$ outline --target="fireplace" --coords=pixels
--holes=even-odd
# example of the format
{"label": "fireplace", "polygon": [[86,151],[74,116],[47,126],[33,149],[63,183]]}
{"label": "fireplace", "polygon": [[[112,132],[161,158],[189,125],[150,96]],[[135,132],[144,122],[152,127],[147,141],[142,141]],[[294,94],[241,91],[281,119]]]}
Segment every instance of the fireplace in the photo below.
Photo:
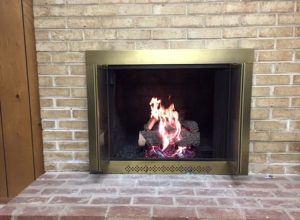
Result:
{"label": "fireplace", "polygon": [[105,173],[191,173],[214,174],[248,174],[249,133],[250,109],[253,51],[248,49],[234,50],[166,50],[136,51],[90,51],[86,52],[87,66],[88,104],[90,159],[90,171]]}

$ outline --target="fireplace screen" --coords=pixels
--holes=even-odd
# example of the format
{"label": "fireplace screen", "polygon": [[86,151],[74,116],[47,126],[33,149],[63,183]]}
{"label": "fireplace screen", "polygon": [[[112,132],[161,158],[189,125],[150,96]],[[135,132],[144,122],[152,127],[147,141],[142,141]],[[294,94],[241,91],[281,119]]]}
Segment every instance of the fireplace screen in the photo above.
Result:
{"label": "fireplace screen", "polygon": [[[216,173],[223,174],[227,173],[246,174],[248,165],[249,121],[251,74],[251,65],[246,64],[249,60],[237,62],[231,56],[232,62],[225,61],[229,59],[205,61],[206,58],[199,57],[197,62],[187,60],[185,55],[181,60],[177,58],[173,59],[174,54],[190,55],[196,51],[177,50],[170,52],[166,51],[94,52],[87,52],[87,61],[89,112],[89,131],[91,172],[122,173]],[[147,53],[166,53],[172,57],[161,60]],[[229,56],[222,50],[217,50],[215,56],[219,53]],[[251,57],[252,51],[248,51],[246,58]],[[141,53],[142,60],[140,60],[137,53]],[[212,52],[198,50],[196,54],[202,52]],[[238,50],[229,52],[239,52]]]}

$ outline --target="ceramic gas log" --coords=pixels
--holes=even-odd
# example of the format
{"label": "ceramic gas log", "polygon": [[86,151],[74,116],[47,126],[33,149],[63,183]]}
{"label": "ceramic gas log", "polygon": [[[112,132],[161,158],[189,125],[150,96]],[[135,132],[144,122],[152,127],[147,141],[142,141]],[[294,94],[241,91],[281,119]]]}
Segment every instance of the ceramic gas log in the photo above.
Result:
{"label": "ceramic gas log", "polygon": [[[146,130],[142,131],[139,131],[138,146],[141,147],[155,145],[161,145],[162,143],[161,137],[158,131],[156,130]],[[185,146],[199,146],[200,144],[200,132],[195,132],[185,129],[187,128],[182,128],[181,132],[180,133],[181,138],[180,140],[175,142],[176,145]]]}

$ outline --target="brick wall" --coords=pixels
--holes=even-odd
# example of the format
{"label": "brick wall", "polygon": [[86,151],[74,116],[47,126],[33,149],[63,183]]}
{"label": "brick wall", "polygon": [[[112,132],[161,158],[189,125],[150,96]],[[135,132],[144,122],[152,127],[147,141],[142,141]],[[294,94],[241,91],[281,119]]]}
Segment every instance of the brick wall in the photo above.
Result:
{"label": "brick wall", "polygon": [[256,173],[273,173],[300,174],[300,31],[300,1],[246,1],[162,0],[34,0],[34,8],[39,77],[45,160],[46,170],[88,170],[87,108],[85,66],[85,50],[92,50],[172,49],[205,48],[255,48],[255,54],[251,122],[250,171]]}

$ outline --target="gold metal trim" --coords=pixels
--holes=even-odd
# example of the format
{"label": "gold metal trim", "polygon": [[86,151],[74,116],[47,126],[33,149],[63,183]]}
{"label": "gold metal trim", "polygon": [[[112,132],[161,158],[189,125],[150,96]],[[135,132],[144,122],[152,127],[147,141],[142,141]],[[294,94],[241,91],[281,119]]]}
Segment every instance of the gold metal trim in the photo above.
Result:
{"label": "gold metal trim", "polygon": [[[88,108],[90,160],[90,172],[118,173],[186,173],[190,170],[194,173],[221,174],[248,174],[248,168],[249,141],[250,119],[251,88],[252,82],[252,67],[254,52],[252,49],[206,49],[202,50],[147,50],[125,51],[86,51]],[[104,163],[101,158],[101,135],[100,133],[101,129],[98,118],[99,116],[99,108],[98,97],[97,66],[102,65],[144,65],[146,64],[238,64],[242,65],[241,77],[242,79],[240,95],[241,95],[240,118],[240,147],[239,158],[233,171],[232,168],[232,161],[107,161]]]}
{"label": "gold metal trim", "polygon": [[90,146],[89,150],[90,166],[90,170],[100,170],[99,162],[100,160],[100,156],[98,136],[98,127],[99,129],[98,122],[98,106],[97,108],[98,99],[97,94],[98,96],[97,87],[96,88],[97,83],[96,70],[95,65],[87,65],[86,69],[88,74],[87,75],[87,85],[88,109],[89,133],[89,146]]}
{"label": "gold metal trim", "polygon": [[213,49],[191,50],[186,50],[146,50],[124,51],[86,51],[86,61],[87,65],[123,65],[166,64],[213,64],[220,63],[218,64],[231,63],[253,63],[253,49]]}
{"label": "gold metal trim", "polygon": [[244,63],[243,68],[242,75],[243,73],[242,87],[241,96],[242,94],[241,102],[242,100],[241,111],[241,132],[240,130],[241,138],[240,142],[241,146],[240,148],[239,163],[239,174],[244,174],[244,175],[248,174],[249,153],[250,125],[250,113],[251,107],[252,77],[253,65],[249,63]]}
{"label": "gold metal trim", "polygon": [[110,161],[105,168],[105,173],[116,173],[127,174],[131,173],[152,174],[158,173],[161,174],[171,174],[169,173],[176,174],[184,173],[199,174],[232,174],[232,170],[230,168],[227,161],[200,161],[202,162],[194,161]]}

